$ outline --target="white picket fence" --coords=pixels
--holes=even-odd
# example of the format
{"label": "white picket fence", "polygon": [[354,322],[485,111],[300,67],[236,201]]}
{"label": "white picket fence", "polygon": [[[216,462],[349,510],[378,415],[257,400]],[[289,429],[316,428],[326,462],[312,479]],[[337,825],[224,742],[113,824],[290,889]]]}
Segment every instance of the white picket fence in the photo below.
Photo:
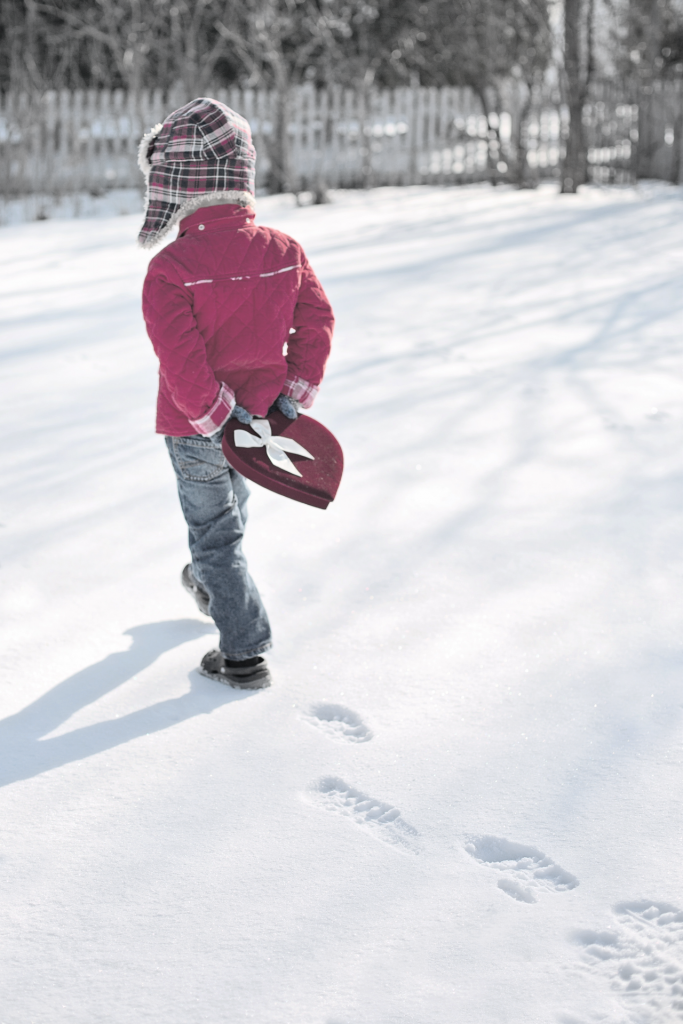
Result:
{"label": "white picket fence", "polygon": [[[465,88],[406,88],[358,91],[332,87],[320,91],[305,85],[292,90],[287,117],[289,180],[294,190],[430,183],[459,183],[508,177],[518,156],[515,141],[525,98],[524,88],[512,82],[502,93],[500,108],[486,118],[476,94]],[[112,188],[142,187],[142,179],[136,163],[138,142],[143,133],[191,97],[152,89],[135,94],[120,90],[48,92],[39,96],[11,93],[0,96],[0,195],[100,193]],[[589,159],[594,180],[631,181],[636,170],[639,107],[611,86],[596,94],[589,110]],[[547,95],[536,97],[524,124],[525,164],[535,175],[557,173],[567,119],[557,97]],[[277,98],[274,91],[232,88],[215,90],[212,94],[243,114],[251,124],[257,151],[257,188],[268,184],[276,127]],[[681,91],[667,93],[668,107],[648,136],[658,176],[676,180],[680,171]]]}
{"label": "white picket fence", "polygon": [[[291,92],[288,120],[288,157],[291,186],[300,191],[323,183],[328,188],[459,180],[477,180],[489,174],[489,126],[473,93],[466,89],[403,89],[361,92],[332,88],[322,91],[300,86]],[[142,134],[188,98],[180,95],[166,96],[159,90],[128,94],[122,90],[47,93],[42,97],[8,94],[0,102],[0,173],[5,193],[93,190],[140,185],[142,179],[136,164],[137,145]],[[276,124],[277,97],[270,90],[216,89],[213,95],[244,115],[250,122],[257,151],[257,188],[268,182]],[[502,119],[503,133],[510,132],[510,115]]]}

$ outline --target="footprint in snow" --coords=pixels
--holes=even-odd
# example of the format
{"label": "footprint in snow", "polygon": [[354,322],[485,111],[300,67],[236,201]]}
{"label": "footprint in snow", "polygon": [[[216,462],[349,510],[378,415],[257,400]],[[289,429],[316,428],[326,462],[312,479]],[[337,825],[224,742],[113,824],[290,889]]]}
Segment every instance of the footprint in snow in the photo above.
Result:
{"label": "footprint in snow", "polygon": [[416,853],[418,849],[417,840],[418,832],[402,818],[398,809],[389,804],[372,798],[348,785],[341,779],[334,777],[323,777],[304,795],[307,801],[331,813],[348,818],[377,839],[411,852]]}
{"label": "footprint in snow", "polygon": [[524,845],[491,835],[484,835],[471,839],[465,846],[466,851],[483,865],[497,870],[503,874],[497,884],[500,889],[513,898],[521,902],[536,903],[536,894],[540,891],[564,891],[575,888],[579,883],[577,878],[562,868],[535,847]]}
{"label": "footprint in snow", "polygon": [[358,743],[366,742],[372,739],[373,734],[357,713],[341,705],[335,704],[320,703],[312,706],[309,714],[303,716],[304,720],[317,728],[329,737],[347,742]]}
{"label": "footprint in snow", "polygon": [[588,970],[602,974],[609,979],[612,989],[622,995],[629,1020],[636,1024],[679,1024],[683,1019],[683,911],[666,903],[645,901],[621,903],[614,908],[613,928],[604,931],[578,930],[571,937],[583,948],[583,961]]}

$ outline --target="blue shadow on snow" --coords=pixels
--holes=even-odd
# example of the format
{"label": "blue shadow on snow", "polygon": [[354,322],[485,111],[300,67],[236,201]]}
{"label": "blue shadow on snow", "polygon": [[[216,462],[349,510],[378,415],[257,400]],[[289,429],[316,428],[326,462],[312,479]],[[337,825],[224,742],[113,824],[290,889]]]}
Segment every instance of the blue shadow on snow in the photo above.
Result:
{"label": "blue shadow on snow", "polygon": [[127,651],[115,653],[65,679],[25,708],[0,722],[0,787],[24,780],[69,763],[79,761],[150,733],[160,731],[200,714],[207,714],[225,704],[251,696],[255,691],[236,691],[210,681],[194,672],[190,675],[191,690],[181,696],[168,699],[118,718],[89,725],[50,739],[42,739],[79,710],[95,702],[128,681],[150,665],[163,653],[206,633],[215,631],[215,625],[188,619],[140,625],[125,631],[134,641]]}

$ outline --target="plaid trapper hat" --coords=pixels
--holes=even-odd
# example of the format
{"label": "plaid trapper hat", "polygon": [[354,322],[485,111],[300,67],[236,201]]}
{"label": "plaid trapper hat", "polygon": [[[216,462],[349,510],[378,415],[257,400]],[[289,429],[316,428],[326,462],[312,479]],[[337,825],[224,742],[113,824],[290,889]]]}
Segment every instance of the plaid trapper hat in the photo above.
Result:
{"label": "plaid trapper hat", "polygon": [[147,191],[143,226],[138,237],[139,244],[144,248],[150,248],[157,244],[180,219],[200,206],[207,193],[243,205],[254,205],[255,151],[248,122],[225,104],[203,96],[194,100],[175,111],[142,138],[137,161],[146,178]]}

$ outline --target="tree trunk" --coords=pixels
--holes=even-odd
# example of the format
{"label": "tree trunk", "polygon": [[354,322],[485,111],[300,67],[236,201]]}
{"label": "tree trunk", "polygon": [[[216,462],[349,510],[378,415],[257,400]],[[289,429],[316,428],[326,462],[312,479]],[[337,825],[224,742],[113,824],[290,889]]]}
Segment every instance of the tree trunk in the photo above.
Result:
{"label": "tree trunk", "polygon": [[566,143],[566,153],[562,167],[561,193],[575,193],[579,185],[586,181],[587,173],[587,157],[582,120],[583,107],[586,97],[586,77],[582,74],[581,49],[581,16],[582,0],[565,0],[564,37],[564,66],[569,114],[569,128]]}
{"label": "tree trunk", "polygon": [[278,75],[279,81],[276,90],[276,116],[270,151],[271,168],[269,174],[268,187],[270,192],[274,194],[284,193],[292,191],[289,155],[289,100],[290,90],[288,84]]}
{"label": "tree trunk", "polygon": [[526,82],[527,95],[519,110],[514,137],[512,141],[515,155],[514,180],[518,189],[527,189],[536,188],[538,184],[538,175],[537,171],[532,172],[527,159],[528,149],[527,123],[532,108],[533,98],[533,86]]}
{"label": "tree trunk", "polygon": [[[494,86],[489,86],[485,84],[477,83],[474,88],[480,102],[487,124],[487,170],[490,183],[496,187],[500,178],[500,172],[497,165],[502,159],[502,147],[500,135],[500,123],[498,111],[502,110],[502,104],[498,95],[495,96],[493,106],[489,101],[487,90],[496,91]],[[492,113],[494,113],[495,126],[492,122]]]}

